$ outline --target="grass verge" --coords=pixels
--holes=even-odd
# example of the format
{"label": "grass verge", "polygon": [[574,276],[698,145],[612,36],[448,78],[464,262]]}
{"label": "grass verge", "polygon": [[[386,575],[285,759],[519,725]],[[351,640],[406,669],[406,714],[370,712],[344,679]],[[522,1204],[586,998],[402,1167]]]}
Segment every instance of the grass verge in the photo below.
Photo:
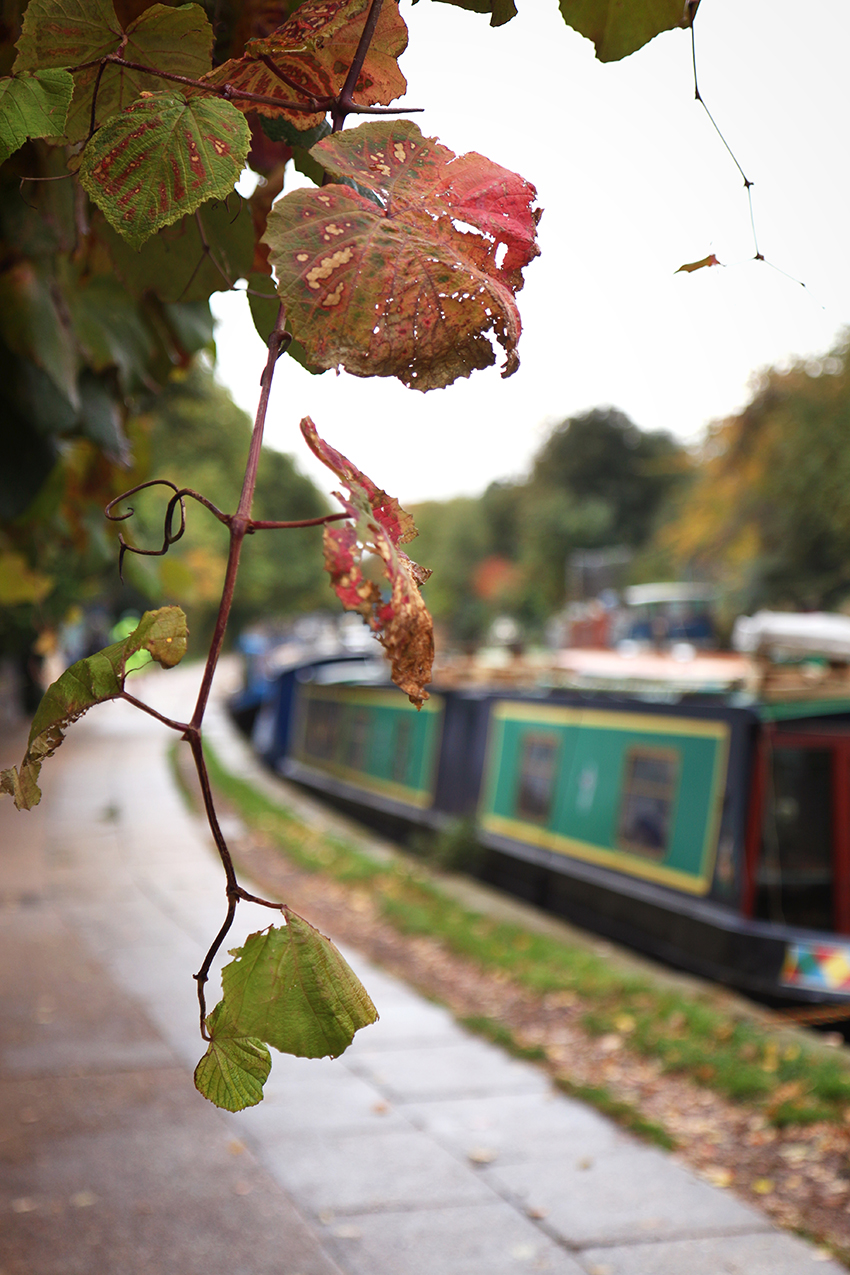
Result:
{"label": "grass verge", "polygon": [[[844,1118],[850,1111],[850,1069],[842,1055],[728,1012],[713,1001],[710,991],[692,996],[622,968],[589,950],[467,909],[440,888],[439,883],[414,862],[377,860],[343,838],[314,831],[292,813],[225,770],[211,748],[205,748],[212,784],[237,811],[245,822],[268,837],[292,862],[309,871],[325,873],[341,882],[368,888],[384,918],[405,934],[423,934],[441,941],[450,952],[469,959],[491,972],[498,971],[535,995],[567,994],[582,1007],[582,1024],[594,1035],[617,1035],[624,1048],[659,1061],[666,1072],[686,1074],[695,1082],[762,1113],[776,1128]],[[597,1106],[625,1126],[662,1145],[672,1145],[667,1133],[601,1088],[573,1089],[568,1081],[557,1080],[560,1086]],[[471,1019],[465,1024],[524,1058],[531,1053],[496,1019]],[[530,1050],[539,1059],[543,1051]]]}

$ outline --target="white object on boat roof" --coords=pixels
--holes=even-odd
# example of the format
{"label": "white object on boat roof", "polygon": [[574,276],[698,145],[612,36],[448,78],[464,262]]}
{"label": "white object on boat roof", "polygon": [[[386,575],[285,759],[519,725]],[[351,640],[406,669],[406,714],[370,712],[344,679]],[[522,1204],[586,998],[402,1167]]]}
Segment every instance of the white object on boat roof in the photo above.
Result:
{"label": "white object on boat roof", "polygon": [[850,660],[850,617],[831,613],[796,613],[774,612],[763,610],[752,616],[740,616],[735,622],[731,643],[737,651],[752,653],[768,648],[792,654],[834,656]]}

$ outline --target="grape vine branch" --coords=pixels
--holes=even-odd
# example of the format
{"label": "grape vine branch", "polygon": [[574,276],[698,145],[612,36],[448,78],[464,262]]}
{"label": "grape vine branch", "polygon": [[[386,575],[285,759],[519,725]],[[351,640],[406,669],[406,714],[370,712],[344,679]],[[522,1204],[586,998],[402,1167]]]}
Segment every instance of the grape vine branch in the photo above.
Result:
{"label": "grape vine branch", "polygon": [[[525,269],[538,254],[536,190],[528,181],[477,154],[456,155],[409,120],[379,117],[346,130],[349,116],[396,117],[421,110],[394,105],[407,86],[397,62],[408,41],[397,0],[276,0],[264,6],[212,4],[177,6],[107,0],[29,0],[6,76],[0,78],[0,162],[11,162],[19,185],[71,176],[75,195],[56,241],[15,262],[14,295],[48,327],[48,338],[30,345],[17,331],[18,351],[69,405],[71,426],[85,435],[96,404],[108,399],[116,451],[122,446],[120,423],[127,399],[154,380],[144,355],[128,355],[115,338],[116,314],[146,333],[147,348],[184,365],[190,359],[188,309],[244,278],[255,323],[269,347],[238,505],[226,514],[200,492],[159,477],[139,483],[107,503],[106,517],[117,524],[119,573],[128,554],[161,558],[187,532],[186,500],[197,503],[228,529],[229,549],[217,619],[191,719],[171,720],[125,689],[130,662],[142,651],[167,669],[187,651],[187,625],[179,606],[147,612],[131,635],[72,666],[49,688],[34,718],[23,763],[0,773],[0,788],[25,810],[40,801],[39,773],[71,724],[96,704],[120,698],[179,734],[190,747],[225,881],[226,915],[195,977],[205,1052],[194,1077],[201,1094],[231,1111],[258,1103],[271,1065],[269,1047],[311,1058],[339,1054],[377,1011],[331,942],[285,905],[252,895],[240,885],[216,812],[204,757],[203,722],[230,615],[244,541],[255,533],[321,525],[326,569],[343,607],[360,613],[385,648],[395,682],[418,708],[426,700],[433,656],[432,624],[419,589],[430,574],[406,555],[417,529],[398,503],[323,439],[309,417],[300,423],[304,441],[342,485],[341,512],[300,520],[253,519],[252,510],[272,381],[282,355],[294,357],[311,371],[342,367],[357,376],[393,376],[421,392],[448,384],[503,359],[502,376],[516,373],[521,323],[516,301]],[[560,0],[565,20],[593,40],[603,61],[624,57],[665,29],[692,26],[697,5],[663,0],[613,7],[604,0]],[[222,970],[222,1000],[208,1013],[204,987],[242,901],[280,913],[280,923],[251,935]],[[168,491],[160,548],[137,546],[130,535],[128,498],[152,487]],[[256,194],[233,214],[227,202],[247,161],[262,178]],[[510,0],[451,0],[506,22],[515,12]],[[289,161],[315,180],[314,188],[281,193]],[[383,563],[384,588],[363,573],[364,552]],[[41,193],[33,211],[59,216]]]}

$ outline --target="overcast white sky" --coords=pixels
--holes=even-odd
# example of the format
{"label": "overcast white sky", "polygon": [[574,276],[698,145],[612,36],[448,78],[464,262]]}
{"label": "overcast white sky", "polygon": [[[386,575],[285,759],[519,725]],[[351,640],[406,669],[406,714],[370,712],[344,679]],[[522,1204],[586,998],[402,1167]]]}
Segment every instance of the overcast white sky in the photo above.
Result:
{"label": "overcast white sky", "polygon": [[[564,26],[555,0],[525,0],[518,19],[494,31],[483,17],[428,0],[413,6],[401,0],[411,42],[400,62],[410,84],[405,104],[426,107],[418,126],[458,153],[474,149],[535,183],[545,214],[540,226],[541,256],[528,267],[519,302],[523,323],[519,372],[503,382],[496,367],[426,395],[391,380],[365,380],[331,372],[312,378],[287,358],[278,365],[267,429],[268,442],[295,455],[301,468],[328,490],[334,479],[302,446],[297,422],[310,413],[324,437],[403,503],[481,492],[490,480],[521,475],[553,423],[594,406],[614,404],[645,429],[668,429],[685,439],[696,439],[707,423],[744,405],[753,373],[767,365],[826,352],[850,319],[850,252],[848,248],[850,137],[850,7],[845,0],[772,0],[704,0],[696,24],[701,93],[751,180],[759,247],[770,262],[808,286],[804,289],[768,266],[755,262],[746,196],[740,176],[694,97],[688,32],[668,32],[622,63],[599,64],[591,44]],[[244,296],[219,294],[212,300],[218,321],[218,377],[253,416],[265,350],[252,328]],[[727,267],[676,275],[677,266],[714,252]]]}

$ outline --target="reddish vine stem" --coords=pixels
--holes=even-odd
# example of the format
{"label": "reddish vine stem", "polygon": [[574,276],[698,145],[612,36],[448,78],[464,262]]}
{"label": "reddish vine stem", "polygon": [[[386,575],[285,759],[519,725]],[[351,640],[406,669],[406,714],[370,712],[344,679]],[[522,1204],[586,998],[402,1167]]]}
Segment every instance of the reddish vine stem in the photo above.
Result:
{"label": "reddish vine stem", "polygon": [[323,525],[330,522],[343,519],[350,516],[345,512],[340,512],[309,519],[284,521],[252,520],[249,527],[249,532],[256,530],[293,529]]}
{"label": "reddish vine stem", "polygon": [[291,341],[291,335],[285,332],[285,311],[281,304],[276,323],[268,342],[269,353],[261,378],[261,392],[251,440],[242,490],[236,513],[230,517],[230,546],[220,607],[199,693],[191,723],[192,729],[199,730],[207,704],[215,671],[221,652],[232,603],[242,544],[251,524],[250,513],[255,488],[269,398],[275,366],[278,358]]}
{"label": "reddish vine stem", "polygon": [[178,722],[163,715],[153,708],[129,693],[123,688],[119,697],[130,703],[135,707],[143,711],[156,719],[171,729],[184,733],[189,729],[188,723]]}
{"label": "reddish vine stem", "polygon": [[[127,495],[162,482],[173,490],[166,512],[163,549],[159,551],[135,551],[154,554],[165,553],[169,545],[181,537],[185,528],[184,496],[189,495],[208,507],[229,528],[230,546],[218,614],[192,719],[187,725],[169,719],[122,689],[121,697],[173,729],[179,730],[191,749],[209,826],[226,876],[227,914],[196,975],[201,1037],[210,1040],[206,1024],[205,986],[214,960],[231,927],[240,899],[283,911],[285,906],[250,894],[238,884],[234,864],[218,820],[203,749],[202,725],[231,610],[244,536],[258,530],[315,526],[349,516],[342,512],[316,518],[286,521],[252,520],[251,515],[269,400],[276,363],[293,338],[285,329],[285,310],[281,303],[268,344],[268,357],[260,381],[261,388],[238,507],[233,515],[225,515],[203,497],[188,489],[180,490],[166,480],[156,480],[134,487]],[[382,0],[373,0],[341,94],[334,104],[333,129],[339,131],[347,114],[369,108],[355,108],[351,96],[358,79],[380,15]],[[98,81],[107,62],[125,65],[130,69],[149,70],[111,54],[101,62]],[[118,500],[107,506],[107,516],[118,522],[130,517],[133,511],[118,516],[111,513]],[[172,530],[173,514],[179,504],[181,522],[177,533]],[[186,78],[168,74],[164,78],[186,82]],[[132,548],[121,539],[121,551]],[[221,96],[228,96],[230,86],[224,86]],[[259,95],[239,94],[258,101]]]}
{"label": "reddish vine stem", "polygon": [[383,0],[372,0],[371,6],[352,62],[336,103],[331,107],[332,124],[334,134],[342,129],[346,116],[358,109],[353,102],[353,92],[359,78],[380,17]]}
{"label": "reddish vine stem", "polygon": [[[75,72],[99,64],[101,69],[98,75],[98,83],[106,65],[114,65],[186,86],[228,100],[240,100],[256,104],[273,106],[296,113],[311,114],[317,111],[335,110],[343,98],[314,99],[310,102],[291,101],[270,95],[258,94],[235,88],[231,84],[212,85],[196,79],[165,71],[128,60],[117,54],[108,54],[104,58],[83,63],[69,69]],[[404,108],[357,105],[348,97],[343,116],[354,113],[376,115],[421,113],[424,108]],[[94,129],[96,93],[92,109],[92,134]]]}

